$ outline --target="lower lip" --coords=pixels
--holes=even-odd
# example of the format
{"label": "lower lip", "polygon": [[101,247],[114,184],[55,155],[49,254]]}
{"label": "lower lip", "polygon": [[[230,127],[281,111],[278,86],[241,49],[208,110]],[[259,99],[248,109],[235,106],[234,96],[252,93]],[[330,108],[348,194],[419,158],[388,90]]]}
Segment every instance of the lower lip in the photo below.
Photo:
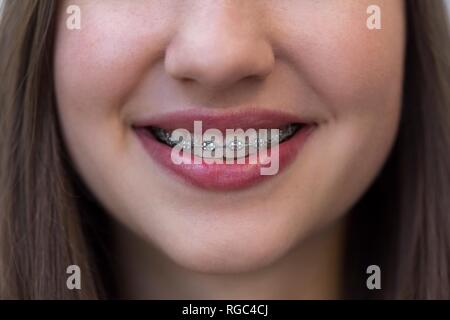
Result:
{"label": "lower lip", "polygon": [[[302,147],[316,127],[314,124],[303,128],[296,133],[293,137],[279,145],[279,169],[277,174],[273,175],[261,175],[261,164],[239,164],[235,163],[231,164],[182,164],[178,165],[174,163],[171,158],[172,148],[159,142],[153,135],[143,128],[135,128],[134,130],[149,156],[169,172],[182,179],[190,185],[204,189],[222,191],[234,190],[248,188],[261,183],[279,174],[289,166],[297,156]],[[266,167],[270,166],[270,164],[263,166]]]}

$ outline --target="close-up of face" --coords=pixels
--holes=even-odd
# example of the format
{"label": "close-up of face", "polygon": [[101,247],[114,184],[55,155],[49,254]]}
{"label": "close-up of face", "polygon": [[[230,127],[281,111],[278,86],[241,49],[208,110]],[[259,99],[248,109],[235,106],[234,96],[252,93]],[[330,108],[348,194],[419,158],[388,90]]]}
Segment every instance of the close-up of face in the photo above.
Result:
{"label": "close-up of face", "polygon": [[[0,300],[21,300],[185,300],[179,303],[145,305],[146,310],[161,311],[169,317],[207,315],[256,313],[278,318],[279,313],[303,311],[303,303],[277,309],[262,300],[437,300],[450,298],[450,33],[450,0],[0,0],[0,115]],[[232,302],[239,300],[262,301],[253,305]]]}
{"label": "close-up of face", "polygon": [[[405,8],[402,0],[383,0],[297,1],[293,0],[199,1],[127,1],[71,0],[60,3],[54,55],[54,74],[58,116],[66,146],[78,174],[109,214],[122,225],[158,249],[179,265],[193,270],[214,273],[231,273],[255,270],[270,265],[307,240],[321,234],[341,221],[374,180],[385,162],[396,138],[401,110],[405,40]],[[187,165],[176,168],[170,162],[170,147],[156,138],[151,128],[160,128],[167,132],[179,128],[192,129],[193,121],[202,121],[205,128],[233,129],[242,128],[283,128],[294,124],[298,129],[279,145],[280,168],[276,174],[262,177],[254,174],[256,165]],[[80,6],[82,14],[80,31],[66,28],[68,5]],[[382,10],[382,29],[369,29],[367,7],[376,4]]]}

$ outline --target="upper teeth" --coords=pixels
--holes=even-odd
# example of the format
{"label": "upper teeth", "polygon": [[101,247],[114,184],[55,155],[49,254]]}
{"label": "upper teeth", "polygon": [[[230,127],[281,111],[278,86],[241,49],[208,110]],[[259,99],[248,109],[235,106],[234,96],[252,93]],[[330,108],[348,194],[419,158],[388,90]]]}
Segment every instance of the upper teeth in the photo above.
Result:
{"label": "upper teeth", "polygon": [[297,124],[290,124],[283,128],[278,130],[278,134],[273,134],[269,137],[268,132],[272,130],[265,130],[266,134],[261,134],[254,136],[247,137],[233,136],[232,139],[226,139],[224,146],[213,140],[207,140],[194,136],[191,141],[184,139],[180,141],[176,141],[171,139],[172,134],[165,130],[160,128],[153,128],[153,131],[158,138],[170,146],[174,146],[180,144],[183,149],[188,150],[195,148],[202,148],[202,150],[212,152],[219,148],[227,148],[233,151],[238,151],[248,147],[257,149],[280,143],[288,138],[296,132],[299,127]]}

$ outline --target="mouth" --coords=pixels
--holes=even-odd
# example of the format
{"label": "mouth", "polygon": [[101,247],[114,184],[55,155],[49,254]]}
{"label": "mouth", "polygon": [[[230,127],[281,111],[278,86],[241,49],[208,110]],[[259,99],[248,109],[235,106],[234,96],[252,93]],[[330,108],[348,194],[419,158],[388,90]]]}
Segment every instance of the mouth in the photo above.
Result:
{"label": "mouth", "polygon": [[[220,156],[224,160],[231,158],[235,160],[243,157],[247,159],[250,155],[259,153],[261,149],[265,148],[270,150],[272,146],[283,143],[294,136],[307,125],[302,123],[290,123],[279,128],[265,128],[261,130],[252,129],[249,134],[245,134],[244,130],[239,134],[234,134],[231,138],[219,139],[216,138],[208,140],[199,135],[194,132],[189,132],[189,138],[175,138],[175,130],[168,130],[155,126],[144,127],[157,141],[171,148],[178,146],[195,156],[199,156],[206,158],[217,158]],[[200,155],[195,152],[199,147],[202,151],[210,151],[206,154],[203,152]],[[242,128],[227,128],[235,133]],[[227,137],[227,132],[221,132],[221,136]]]}
{"label": "mouth", "polygon": [[[288,113],[260,110],[234,112],[224,111],[220,112],[200,109],[194,109],[140,120],[133,123],[133,129],[149,157],[169,174],[179,178],[191,186],[216,191],[236,190],[250,187],[263,182],[283,171],[293,162],[305,142],[317,126],[316,122],[311,119],[303,119]],[[173,150],[176,148],[183,151],[182,162],[174,163]],[[275,174],[266,175],[261,174],[262,168],[273,167],[274,163],[277,167]],[[213,136],[207,134],[215,129]],[[181,130],[183,136],[175,135]]]}

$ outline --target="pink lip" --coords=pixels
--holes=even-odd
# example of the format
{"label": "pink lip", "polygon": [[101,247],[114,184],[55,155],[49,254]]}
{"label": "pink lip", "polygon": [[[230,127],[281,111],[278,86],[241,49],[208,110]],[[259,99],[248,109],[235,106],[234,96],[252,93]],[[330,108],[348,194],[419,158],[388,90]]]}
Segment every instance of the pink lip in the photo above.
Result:
{"label": "pink lip", "polygon": [[317,126],[312,120],[303,119],[291,114],[281,112],[261,110],[254,110],[239,112],[201,110],[195,109],[157,116],[148,119],[136,121],[133,125],[136,134],[149,156],[165,169],[179,177],[189,184],[204,189],[222,191],[247,188],[274,177],[273,175],[261,175],[261,164],[205,164],[184,164],[178,165],[174,164],[171,158],[172,148],[159,142],[145,127],[153,126],[163,128],[167,130],[182,128],[193,131],[194,121],[202,121],[203,132],[208,129],[215,128],[220,130],[241,128],[245,130],[249,128],[260,129],[278,128],[291,123],[301,123],[306,124],[304,128],[298,131],[293,137],[279,145],[279,174],[289,166],[296,157],[302,146]]}

